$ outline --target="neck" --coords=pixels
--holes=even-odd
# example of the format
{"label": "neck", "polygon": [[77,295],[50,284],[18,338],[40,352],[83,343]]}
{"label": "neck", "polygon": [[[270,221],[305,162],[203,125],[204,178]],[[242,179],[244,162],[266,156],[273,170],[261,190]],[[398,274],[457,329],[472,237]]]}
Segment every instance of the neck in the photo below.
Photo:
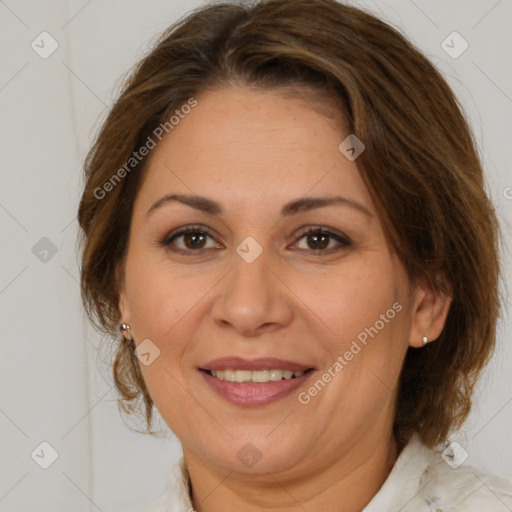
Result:
{"label": "neck", "polygon": [[387,478],[398,456],[398,446],[391,433],[385,436],[368,439],[361,439],[342,455],[330,459],[322,458],[314,462],[304,460],[302,477],[296,473],[291,477],[284,472],[257,474],[242,474],[226,471],[210,465],[203,459],[196,456],[193,452],[183,449],[192,484],[192,503],[196,512],[212,512],[221,509],[225,512],[254,512],[268,509],[274,512],[295,512],[300,509],[313,511],[359,512],[368,504]]}

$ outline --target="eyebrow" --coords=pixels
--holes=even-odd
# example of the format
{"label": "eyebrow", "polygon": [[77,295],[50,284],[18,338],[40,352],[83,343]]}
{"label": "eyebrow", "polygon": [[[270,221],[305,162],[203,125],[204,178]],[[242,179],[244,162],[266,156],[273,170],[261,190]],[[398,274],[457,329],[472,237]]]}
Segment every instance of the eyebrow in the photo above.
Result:
{"label": "eyebrow", "polygon": [[[345,206],[371,217],[374,215],[363,205],[351,199],[340,196],[326,196],[324,197],[305,197],[286,203],[281,209],[281,216],[285,217],[294,215],[315,209],[332,205],[338,205]],[[224,213],[222,206],[217,202],[203,196],[176,194],[168,194],[157,200],[149,209],[146,216],[149,216],[152,212],[161,207],[172,202],[180,202],[205,213],[213,215],[220,216]]]}

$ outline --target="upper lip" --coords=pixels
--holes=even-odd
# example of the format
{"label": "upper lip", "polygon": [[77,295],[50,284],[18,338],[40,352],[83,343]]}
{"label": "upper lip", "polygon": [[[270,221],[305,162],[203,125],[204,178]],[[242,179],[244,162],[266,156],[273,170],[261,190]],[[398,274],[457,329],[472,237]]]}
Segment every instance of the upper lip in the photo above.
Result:
{"label": "upper lip", "polygon": [[201,369],[210,370],[222,370],[226,369],[241,370],[255,370],[253,371],[268,369],[279,369],[295,371],[305,371],[312,368],[312,366],[304,365],[293,361],[276,358],[267,358],[245,359],[235,356],[232,356],[215,359],[209,362],[200,367]]}

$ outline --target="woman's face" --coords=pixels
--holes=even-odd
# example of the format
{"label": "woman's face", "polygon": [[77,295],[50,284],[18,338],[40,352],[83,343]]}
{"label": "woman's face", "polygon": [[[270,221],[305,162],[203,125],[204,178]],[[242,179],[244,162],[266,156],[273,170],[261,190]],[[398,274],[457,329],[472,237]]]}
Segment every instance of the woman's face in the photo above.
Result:
{"label": "woman's face", "polygon": [[[121,321],[131,325],[145,382],[160,414],[182,443],[185,454],[229,471],[257,473],[283,471],[296,475],[345,458],[358,445],[370,453],[378,442],[389,440],[398,377],[408,344],[421,343],[417,314],[417,294],[411,294],[404,269],[388,246],[373,203],[356,167],[338,148],[349,133],[306,99],[286,97],[281,93],[233,87],[204,93],[196,98],[198,102],[151,153],[144,182],[135,201],[120,298]],[[229,379],[254,381],[286,378],[290,373],[269,370],[311,370],[298,377],[261,383],[228,382],[205,372],[214,368],[220,370],[246,370],[223,375]],[[172,195],[204,197],[193,205],[163,197]],[[240,358],[245,361],[214,362],[221,358]],[[322,205],[318,199],[326,200],[339,197],[344,199]],[[177,234],[189,226],[193,232]],[[272,358],[282,361],[255,361]]]}

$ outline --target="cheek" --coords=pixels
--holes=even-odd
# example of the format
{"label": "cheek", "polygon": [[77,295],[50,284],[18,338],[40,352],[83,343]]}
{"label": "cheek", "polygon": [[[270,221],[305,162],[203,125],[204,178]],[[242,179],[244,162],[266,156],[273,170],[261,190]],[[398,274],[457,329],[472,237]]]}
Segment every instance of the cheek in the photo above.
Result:
{"label": "cheek", "polygon": [[390,264],[384,260],[379,262],[366,258],[359,260],[354,258],[351,262],[336,268],[332,267],[321,274],[317,274],[306,277],[302,275],[298,278],[294,287],[294,292],[311,310],[321,321],[325,329],[326,334],[332,341],[333,347],[343,351],[347,345],[360,334],[380,320],[380,315],[385,314],[393,305],[396,300],[396,279]]}
{"label": "cheek", "polygon": [[[361,409],[365,410],[380,406],[388,400],[396,384],[407,345],[407,305],[401,302],[402,276],[392,262],[383,258],[380,262],[367,260],[336,271],[311,281],[305,280],[297,290],[297,295],[303,297],[322,321],[324,327],[322,345],[328,350],[330,357],[323,370],[327,372],[336,373],[335,384],[332,388],[333,393],[328,400],[350,402],[345,406],[354,413]],[[364,396],[368,399],[363,404],[352,399],[356,396]],[[333,366],[337,360],[340,365],[337,370]]]}
{"label": "cheek", "polygon": [[207,285],[204,281],[207,276],[203,272],[202,277],[184,276],[177,268],[173,268],[164,261],[154,261],[151,256],[140,251],[134,250],[132,257],[127,259],[126,269],[127,281],[126,285],[130,311],[130,317],[139,339],[148,338],[163,341],[166,337],[171,336],[177,329],[178,324],[193,307],[201,300]]}

